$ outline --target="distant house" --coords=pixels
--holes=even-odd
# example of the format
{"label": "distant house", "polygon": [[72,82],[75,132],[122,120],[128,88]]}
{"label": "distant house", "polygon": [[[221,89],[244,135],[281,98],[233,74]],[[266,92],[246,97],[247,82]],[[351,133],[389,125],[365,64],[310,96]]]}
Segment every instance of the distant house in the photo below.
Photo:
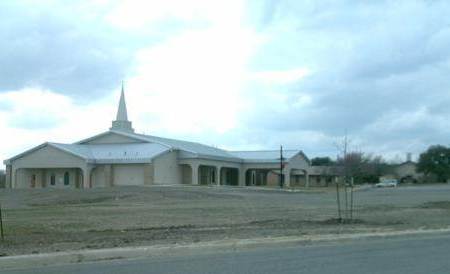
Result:
{"label": "distant house", "polygon": [[380,180],[385,179],[395,179],[399,181],[397,182],[404,183],[415,183],[419,181],[423,178],[424,174],[416,171],[417,163],[414,162],[408,159],[408,160],[400,164],[395,164],[390,166],[389,171],[384,174],[380,176]]}
{"label": "distant house", "polygon": [[339,177],[342,177],[344,173],[344,168],[345,167],[332,165],[333,166],[311,166],[309,174],[310,179],[309,177],[310,185],[313,186],[328,186],[328,185],[337,181]]}
{"label": "distant house", "polygon": [[417,163],[416,163],[412,161],[407,161],[405,162],[397,165],[393,167],[393,170],[397,180],[402,183],[411,183],[419,181],[424,174],[420,173],[416,171]]}

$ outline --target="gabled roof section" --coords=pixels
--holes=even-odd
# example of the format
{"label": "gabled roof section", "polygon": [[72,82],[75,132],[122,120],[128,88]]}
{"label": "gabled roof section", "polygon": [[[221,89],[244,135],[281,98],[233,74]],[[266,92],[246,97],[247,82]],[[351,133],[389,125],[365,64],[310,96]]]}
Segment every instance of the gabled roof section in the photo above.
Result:
{"label": "gabled roof section", "polygon": [[[239,158],[243,159],[244,162],[253,163],[276,163],[280,161],[280,150],[266,150],[264,151],[230,151],[229,153]],[[289,160],[295,156],[300,155],[305,158],[305,160],[309,162],[309,160],[304,154],[301,150],[283,150],[283,157],[285,162],[289,162]]]}
{"label": "gabled roof section", "polygon": [[51,143],[55,146],[70,153],[81,156],[89,162],[98,163],[142,163],[149,162],[156,157],[169,151],[170,149],[162,145],[153,143],[141,143],[119,144],[90,144],[86,145],[80,144],[65,144]]}
{"label": "gabled roof section", "polygon": [[188,158],[206,158],[222,160],[231,160],[238,161],[242,160],[224,150],[210,146],[204,145],[199,143],[153,136],[113,130],[108,131],[80,141],[74,144],[85,144],[96,139],[104,136],[108,134],[116,134],[122,136],[128,137],[142,142],[158,144],[164,146],[169,149],[175,150],[179,150],[184,151],[190,153],[188,154],[193,156]]}
{"label": "gabled roof section", "polygon": [[[221,160],[237,162],[250,162],[255,163],[259,162],[268,163],[272,163],[279,162],[279,150],[253,151],[228,151],[214,147],[194,142],[160,137],[113,130],[108,131],[80,141],[74,144],[85,144],[88,142],[109,134],[115,134],[141,141],[141,142],[159,144],[171,150],[179,150],[187,153],[179,154],[179,157],[184,159],[189,158],[201,158]],[[293,156],[300,155],[308,162],[310,161],[301,150],[283,150],[283,156],[287,163]],[[120,144],[124,146],[128,144]]]}
{"label": "gabled roof section", "polygon": [[6,160],[4,160],[4,164],[9,164],[10,162],[23,157],[26,155],[38,150],[47,146],[50,146],[59,150],[70,154],[83,159],[87,160],[87,159],[84,154],[77,153],[73,151],[68,150],[60,146],[55,143],[46,142],[23,152]]}
{"label": "gabled roof section", "polygon": [[74,143],[75,144],[85,144],[89,142],[108,135],[113,134],[130,138],[141,142],[145,142],[145,143],[149,142],[147,139],[140,137],[135,134],[121,131],[109,130],[85,139],[79,141]]}

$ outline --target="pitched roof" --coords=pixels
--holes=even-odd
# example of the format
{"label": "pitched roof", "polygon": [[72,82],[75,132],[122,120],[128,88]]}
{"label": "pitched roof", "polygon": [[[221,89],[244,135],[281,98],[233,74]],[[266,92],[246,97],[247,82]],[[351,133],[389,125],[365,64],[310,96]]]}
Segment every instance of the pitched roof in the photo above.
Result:
{"label": "pitched roof", "polygon": [[159,144],[151,143],[142,143],[120,144],[71,144],[49,143],[49,144],[66,151],[79,156],[89,161],[92,161],[98,163],[112,163],[131,162],[135,163],[144,162],[149,162],[154,158],[168,151],[168,148]]}
{"label": "pitched roof", "polygon": [[310,166],[309,171],[309,175],[336,175],[343,174],[344,172],[344,166],[337,166],[333,165],[331,166]]}
{"label": "pitched roof", "polygon": [[[235,156],[244,160],[244,162],[257,162],[274,163],[280,161],[280,150],[267,150],[265,151],[230,151],[229,153]],[[284,161],[289,162],[289,158],[290,159],[298,154],[303,154],[301,150],[283,150],[283,155]]]}
{"label": "pitched roof", "polygon": [[224,159],[229,159],[240,160],[236,156],[225,150],[210,146],[194,142],[187,141],[167,138],[160,137],[148,135],[138,134],[133,134],[152,142],[158,143],[169,146],[173,149],[177,149],[192,153],[199,157],[213,157]]}

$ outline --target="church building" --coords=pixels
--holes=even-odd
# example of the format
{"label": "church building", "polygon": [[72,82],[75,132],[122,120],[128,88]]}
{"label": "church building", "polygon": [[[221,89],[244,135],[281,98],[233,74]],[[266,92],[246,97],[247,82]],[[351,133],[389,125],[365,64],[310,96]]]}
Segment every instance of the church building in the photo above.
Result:
{"label": "church building", "polygon": [[[63,188],[86,188],[134,185],[140,186],[185,184],[190,185],[233,185],[237,186],[268,185],[278,185],[280,168],[280,151],[229,151],[198,143],[135,133],[131,123],[128,119],[123,86],[116,118],[109,130],[86,139],[70,144],[46,142],[4,161],[6,168],[6,187],[15,188],[42,188],[46,187]],[[288,186],[297,184],[308,185],[309,160],[300,149],[283,151],[283,170],[284,185]]]}

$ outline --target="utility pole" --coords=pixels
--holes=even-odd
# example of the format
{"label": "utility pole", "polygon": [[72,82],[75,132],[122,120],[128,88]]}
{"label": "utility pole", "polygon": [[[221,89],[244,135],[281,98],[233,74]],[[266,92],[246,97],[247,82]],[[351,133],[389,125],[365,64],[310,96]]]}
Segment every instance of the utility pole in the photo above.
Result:
{"label": "utility pole", "polygon": [[280,149],[280,188],[283,188],[284,181],[283,174],[283,148],[281,144]]}
{"label": "utility pole", "polygon": [[345,131],[344,148],[344,179],[345,205],[345,221],[347,221],[349,217],[348,214],[348,167],[347,148],[348,143],[347,136],[347,131]]}

